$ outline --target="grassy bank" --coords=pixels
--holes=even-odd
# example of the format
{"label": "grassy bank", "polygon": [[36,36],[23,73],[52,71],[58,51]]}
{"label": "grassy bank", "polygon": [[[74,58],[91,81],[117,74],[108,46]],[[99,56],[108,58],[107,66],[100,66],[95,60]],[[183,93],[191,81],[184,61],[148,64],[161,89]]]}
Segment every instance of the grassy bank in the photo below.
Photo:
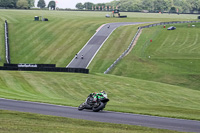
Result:
{"label": "grassy bank", "polygon": [[200,96],[199,98],[200,92],[199,91],[165,84],[130,78],[108,75],[99,74],[95,75],[91,75],[67,73],[50,73],[28,72],[18,72],[0,71],[0,97],[5,98],[22,100],[43,102],[62,105],[66,105],[78,107],[80,103],[84,102],[89,93],[97,91],[105,90],[108,94],[110,101],[106,108],[107,110],[125,112],[163,116],[180,118],[200,120]]}
{"label": "grassy bank", "polygon": [[4,111],[0,110],[0,120],[1,122],[0,129],[2,133],[7,133],[14,132],[19,133],[23,132],[24,133],[26,132],[31,133],[40,132],[44,133],[48,132],[61,132],[80,133],[92,132],[90,131],[97,133],[111,133],[109,132],[116,133],[120,132],[127,133],[146,133],[144,132],[153,133],[179,133],[175,131],[157,129],[149,128],[144,127],[127,125],[117,124],[103,123],[90,121],[73,119],[69,118],[56,117],[52,116],[42,115],[37,114],[25,113],[9,111]]}
{"label": "grassy bank", "polygon": [[[188,88],[193,89],[199,90],[200,86],[200,71],[199,67],[200,63],[199,53],[200,47],[199,38],[200,24],[196,23],[194,28],[191,23],[189,28],[187,24],[182,24],[174,25],[178,28],[174,31],[168,31],[161,26],[145,29],[143,29],[142,33],[136,45],[129,55],[122,60],[113,70],[111,73],[115,75],[131,77],[148,80],[160,82],[181,86]],[[153,41],[152,43],[150,42],[151,38]]]}
{"label": "grassy bank", "polygon": [[[105,18],[105,15],[111,12],[91,12],[61,11],[25,10],[0,10],[0,22],[2,23],[6,20],[8,20],[9,26],[9,30],[11,50],[11,63],[48,63],[63,67],[67,65],[78,51],[79,51],[96,31],[97,28],[103,24],[107,23],[118,22],[143,22],[152,21],[150,22],[159,21],[164,21],[187,20],[193,20],[198,17],[195,15],[182,15],[156,14],[134,13],[121,13],[122,15],[124,14],[128,15],[128,18],[121,19],[117,18]],[[43,16],[49,19],[49,22],[37,22],[33,21],[35,16]],[[127,33],[119,37],[126,38]],[[131,42],[126,42],[126,46]],[[127,31],[127,28],[121,32]],[[5,54],[2,52],[1,57]],[[3,42],[2,37],[0,42]],[[1,63],[5,62],[2,59]],[[2,31],[1,32],[1,36],[3,36]],[[0,28],[3,30],[3,27]],[[3,52],[2,48],[0,47]],[[134,36],[134,34],[131,35]]]}

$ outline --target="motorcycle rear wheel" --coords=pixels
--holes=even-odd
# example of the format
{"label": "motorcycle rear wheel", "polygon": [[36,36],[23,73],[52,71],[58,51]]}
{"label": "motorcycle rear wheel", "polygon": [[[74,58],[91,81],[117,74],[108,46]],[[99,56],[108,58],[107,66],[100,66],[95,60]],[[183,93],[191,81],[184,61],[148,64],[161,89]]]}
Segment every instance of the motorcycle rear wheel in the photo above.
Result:
{"label": "motorcycle rear wheel", "polygon": [[95,112],[99,112],[99,111],[104,109],[105,108],[105,104],[102,102],[100,102],[99,105],[100,106],[94,107],[91,109]]}

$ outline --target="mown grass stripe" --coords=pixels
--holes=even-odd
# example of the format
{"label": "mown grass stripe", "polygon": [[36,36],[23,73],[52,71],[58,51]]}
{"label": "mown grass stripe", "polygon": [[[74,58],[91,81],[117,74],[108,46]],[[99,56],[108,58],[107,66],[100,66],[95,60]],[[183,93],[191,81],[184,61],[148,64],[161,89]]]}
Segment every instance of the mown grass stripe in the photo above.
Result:
{"label": "mown grass stripe", "polygon": [[189,38],[189,34],[191,33],[187,32],[187,34],[184,40],[184,41],[180,46],[178,50],[178,53],[180,53],[182,48],[187,44]]}
{"label": "mown grass stripe", "polygon": [[[32,44],[29,42],[25,44],[24,43],[21,43],[21,46],[20,46],[19,47],[17,46],[17,48],[21,50],[13,49],[13,51],[15,51],[15,52],[11,52],[17,56],[13,56],[11,55],[12,57],[16,57],[17,58],[18,56],[24,55],[22,54],[25,51],[27,53],[24,54],[31,52],[28,49],[29,49],[29,46],[32,46],[28,44]],[[14,62],[19,63],[19,60],[18,61],[15,61],[15,58],[13,59],[14,60]],[[23,58],[22,59],[19,59],[22,60],[24,58],[24,56],[22,56]],[[14,46],[15,44],[13,44]],[[39,42],[38,43],[39,43]],[[22,45],[23,44],[23,45]],[[11,49],[12,50],[12,49]]]}
{"label": "mown grass stripe", "polygon": [[[25,47],[25,48],[20,51],[20,53],[22,53],[27,56],[30,57],[29,53],[30,54],[35,52],[35,49],[38,49],[38,45],[39,46],[41,50],[43,48],[47,46],[44,44],[43,43],[45,42],[40,39],[37,39],[35,43],[35,45],[29,45]],[[42,36],[47,34],[43,33],[45,32],[42,32],[42,30],[41,30],[36,33],[41,35],[41,39],[42,38],[44,38]],[[53,37],[52,39],[50,38],[49,37],[48,42],[45,43],[47,43],[51,41],[52,41]],[[30,52],[29,49],[32,49]],[[34,57],[36,56],[31,56]],[[56,27],[55,25],[54,27]],[[28,60],[27,58],[26,60]],[[53,26],[53,23],[52,24]]]}
{"label": "mown grass stripe", "polygon": [[[199,41],[199,33],[197,31],[195,41],[193,44],[194,45],[191,45],[189,52],[190,53],[191,53],[197,48]],[[193,47],[195,48],[192,48]]]}
{"label": "mown grass stripe", "polygon": [[[53,56],[55,56],[53,57],[58,56],[54,53],[61,53],[60,50],[62,50],[60,46],[60,45],[64,45],[61,43],[63,40],[63,38],[68,39],[70,39],[71,40],[74,35],[72,34],[69,36],[68,37],[69,33],[67,31],[65,32],[63,32],[63,34],[57,38],[56,39],[52,44],[45,48],[45,51],[41,52],[41,54],[40,55],[44,57],[46,56],[47,60]],[[67,45],[69,44],[64,44]]]}
{"label": "mown grass stripe", "polygon": [[10,23],[18,23],[19,22],[16,18],[11,16],[11,14],[7,14],[5,13],[4,15],[4,13],[0,16],[3,17],[4,21],[6,20]]}
{"label": "mown grass stripe", "polygon": [[193,34],[190,30],[189,32],[189,37],[187,43],[184,44],[186,45],[181,46],[183,47],[179,49],[180,54],[181,53],[185,53],[185,49],[187,53],[187,50],[186,49],[191,46],[189,45],[195,42],[192,40],[195,40],[195,36],[193,36]]}
{"label": "mown grass stripe", "polygon": [[168,41],[170,37],[170,35],[166,35],[168,36],[163,40],[161,44],[155,51],[156,52],[160,53],[160,52],[166,44],[167,40]]}
{"label": "mown grass stripe", "polygon": [[174,41],[172,43],[168,45],[170,48],[174,46],[176,43],[177,45],[178,40],[179,42],[180,35],[180,31],[177,35],[176,33],[176,38],[172,40]]}
{"label": "mown grass stripe", "polygon": [[[48,25],[46,24],[47,25],[42,25],[42,28],[38,28],[41,27],[41,23],[39,26],[38,24],[34,32],[33,36],[34,34],[34,36],[31,37],[35,38],[36,35],[37,37],[39,33],[40,37],[44,34],[46,33],[44,31],[49,27],[55,24],[53,23],[52,23]],[[31,42],[32,41],[28,39],[33,39],[31,38],[27,37],[29,38],[24,39],[24,41],[20,44],[22,45],[27,44],[32,44],[27,42]],[[36,29],[40,29],[38,30],[36,30]],[[28,32],[27,34],[29,34]],[[33,31],[32,30],[32,32],[33,32]],[[22,47],[22,46],[21,45],[21,47]]]}

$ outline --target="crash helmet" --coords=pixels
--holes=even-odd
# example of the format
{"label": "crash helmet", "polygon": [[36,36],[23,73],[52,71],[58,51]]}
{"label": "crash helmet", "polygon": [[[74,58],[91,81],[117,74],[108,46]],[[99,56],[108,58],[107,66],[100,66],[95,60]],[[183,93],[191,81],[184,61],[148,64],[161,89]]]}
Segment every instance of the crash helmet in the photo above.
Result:
{"label": "crash helmet", "polygon": [[104,96],[105,98],[109,98],[108,97],[105,91],[101,90],[103,91],[100,91],[100,94]]}
{"label": "crash helmet", "polygon": [[103,90],[101,91],[99,92],[105,94],[107,93]]}

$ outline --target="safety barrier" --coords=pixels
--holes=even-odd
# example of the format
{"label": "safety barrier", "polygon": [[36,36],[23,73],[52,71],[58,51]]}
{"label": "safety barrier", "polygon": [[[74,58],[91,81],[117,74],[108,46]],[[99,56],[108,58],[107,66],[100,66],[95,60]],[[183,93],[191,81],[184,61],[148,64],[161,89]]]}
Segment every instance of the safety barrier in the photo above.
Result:
{"label": "safety barrier", "polygon": [[200,21],[174,21],[170,22],[164,22],[152,24],[145,26],[140,27],[141,29],[146,28],[148,28],[161,25],[172,24],[186,23],[196,23],[200,22]]}
{"label": "safety barrier", "polygon": [[8,30],[8,24],[6,19],[5,22],[5,51],[6,55],[5,59],[6,57],[6,61],[9,65],[10,63],[10,56],[9,43]]}
{"label": "safety barrier", "polygon": [[112,68],[115,67],[116,64],[128,53],[131,48],[133,44],[133,43],[137,37],[141,29],[146,28],[148,28],[161,25],[173,24],[186,23],[196,23],[200,22],[200,21],[174,21],[170,22],[162,22],[148,25],[140,27],[138,27],[138,30],[136,34],[130,44],[128,48],[127,47],[127,51],[126,49],[122,55],[120,55],[120,57],[115,61],[114,62],[104,73],[105,74],[106,74],[110,71],[111,71]]}
{"label": "safety barrier", "polygon": [[0,66],[0,70],[4,70],[17,71],[36,71],[51,72],[67,72],[78,73],[82,73],[89,74],[89,69],[79,68],[69,68],[55,67],[55,65],[53,64],[4,64],[3,68],[2,66]]}
{"label": "safety barrier", "polygon": [[141,27],[139,27],[137,32],[133,39],[132,39],[131,43],[127,49],[128,50],[125,50],[123,54],[109,67],[104,73],[105,74],[107,74],[119,61],[128,53],[131,48],[133,43],[137,37],[141,29],[139,28]]}

